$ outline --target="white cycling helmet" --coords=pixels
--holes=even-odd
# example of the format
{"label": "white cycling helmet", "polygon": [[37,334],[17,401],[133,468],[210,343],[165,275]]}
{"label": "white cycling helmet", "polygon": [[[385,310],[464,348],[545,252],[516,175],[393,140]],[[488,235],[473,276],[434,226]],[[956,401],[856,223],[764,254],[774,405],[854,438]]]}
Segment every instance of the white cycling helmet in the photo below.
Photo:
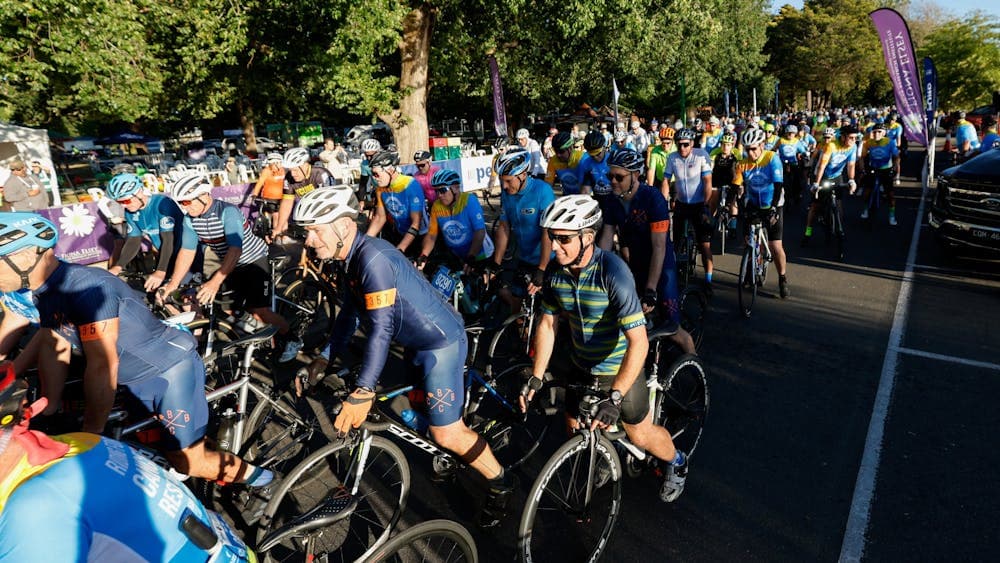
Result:
{"label": "white cycling helmet", "polygon": [[352,188],[339,186],[316,189],[310,192],[301,198],[295,207],[292,214],[292,221],[301,226],[306,226],[330,223],[344,216],[357,217],[358,213],[357,209],[358,203]]}
{"label": "white cycling helmet", "polygon": [[526,128],[522,128],[517,131],[516,136],[517,139],[528,138],[530,138],[530,134],[528,130]]}
{"label": "white cycling helmet", "polygon": [[626,141],[628,136],[626,132],[625,131],[617,130],[614,135],[614,140],[615,142],[619,142]]}
{"label": "white cycling helmet", "polygon": [[273,164],[275,163],[280,164],[283,162],[283,156],[281,153],[273,152],[266,155],[266,164]]}
{"label": "white cycling helmet", "polygon": [[758,128],[746,129],[742,134],[741,140],[743,147],[749,147],[764,143],[766,136],[764,130]]}
{"label": "white cycling helmet", "polygon": [[602,215],[598,202],[592,197],[588,195],[568,195],[556,199],[544,212],[541,219],[541,227],[545,229],[555,229],[577,231],[589,228],[594,228],[601,223]]}
{"label": "white cycling helmet", "polygon": [[170,197],[176,201],[189,201],[211,192],[212,186],[205,175],[198,173],[184,176],[173,184],[170,191]]}
{"label": "white cycling helmet", "polygon": [[287,150],[284,154],[282,163],[284,168],[289,169],[295,168],[303,165],[309,163],[309,153],[307,149],[298,147]]}
{"label": "white cycling helmet", "polygon": [[365,153],[372,152],[379,152],[383,149],[378,139],[370,138],[363,141],[360,146],[360,150]]}

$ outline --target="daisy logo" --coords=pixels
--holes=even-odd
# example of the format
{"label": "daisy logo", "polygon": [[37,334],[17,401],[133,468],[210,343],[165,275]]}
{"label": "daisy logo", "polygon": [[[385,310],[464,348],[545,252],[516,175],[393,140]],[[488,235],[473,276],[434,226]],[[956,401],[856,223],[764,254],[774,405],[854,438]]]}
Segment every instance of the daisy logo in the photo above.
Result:
{"label": "daisy logo", "polygon": [[78,237],[86,236],[92,233],[96,222],[96,217],[92,215],[84,204],[78,204],[70,206],[66,206],[62,208],[62,215],[59,219],[60,228],[65,234]]}

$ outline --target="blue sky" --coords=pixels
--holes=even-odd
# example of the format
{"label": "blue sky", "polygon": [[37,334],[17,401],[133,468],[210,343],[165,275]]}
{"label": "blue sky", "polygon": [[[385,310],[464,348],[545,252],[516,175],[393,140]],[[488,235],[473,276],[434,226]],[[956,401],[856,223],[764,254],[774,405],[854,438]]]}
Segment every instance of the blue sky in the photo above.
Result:
{"label": "blue sky", "polygon": [[[943,6],[947,10],[961,17],[974,10],[981,10],[1000,18],[1000,2],[983,0],[938,0],[936,3]],[[790,4],[795,7],[801,9],[804,0],[772,0],[772,6],[774,11],[786,4]]]}

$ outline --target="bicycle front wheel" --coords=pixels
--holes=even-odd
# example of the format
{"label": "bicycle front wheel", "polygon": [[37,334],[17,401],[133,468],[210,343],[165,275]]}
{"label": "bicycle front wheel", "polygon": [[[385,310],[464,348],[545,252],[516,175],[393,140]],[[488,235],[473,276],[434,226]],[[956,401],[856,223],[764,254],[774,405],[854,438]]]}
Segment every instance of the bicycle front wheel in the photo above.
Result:
{"label": "bicycle front wheel", "polygon": [[[581,433],[576,435],[558,449],[542,468],[529,493],[518,531],[518,556],[521,561],[598,561],[613,530],[621,505],[621,463],[613,445],[602,435],[597,436],[595,463],[590,462],[590,436]],[[587,488],[591,489],[591,499],[586,502]]]}
{"label": "bicycle front wheel", "polygon": [[745,248],[741,262],[739,272],[739,278],[737,287],[738,291],[738,299],[740,311],[743,317],[749,318],[751,314],[757,292],[754,253],[753,245],[749,244]]}
{"label": "bicycle front wheel", "polygon": [[704,334],[705,319],[707,311],[707,298],[702,290],[694,287],[689,287],[684,290],[680,297],[680,325],[691,335],[696,350],[700,349]]}
{"label": "bicycle front wheel", "polygon": [[471,535],[465,527],[451,520],[432,520],[412,527],[394,537],[375,552],[369,561],[373,563],[403,562],[454,563],[478,563],[478,558],[476,545]]}
{"label": "bicycle front wheel", "polygon": [[675,447],[691,457],[699,443],[709,406],[709,395],[706,372],[700,357],[688,354],[680,357],[666,370],[661,371],[659,382],[662,388],[657,394],[654,406],[654,424],[665,427],[670,433]]}
{"label": "bicycle front wheel", "polygon": [[465,419],[468,426],[485,438],[499,463],[507,470],[520,466],[536,451],[548,428],[548,418],[537,407],[524,414],[520,412],[518,400],[521,388],[531,374],[531,363],[519,363],[505,369],[488,381],[481,382],[473,381],[469,391],[475,406],[466,413]]}
{"label": "bicycle front wheel", "polygon": [[[410,487],[410,472],[406,459],[398,447],[385,438],[373,436],[362,476],[355,496],[358,502],[352,513],[322,529],[309,530],[306,537],[290,535],[284,537],[265,554],[266,560],[275,562],[313,560],[340,562],[365,560],[377,546],[386,541],[404,508]],[[288,473],[270,499],[261,517],[257,541],[261,541],[273,530],[278,530],[286,523],[324,503],[332,496],[351,491],[355,487],[360,444],[340,440],[316,451]]]}

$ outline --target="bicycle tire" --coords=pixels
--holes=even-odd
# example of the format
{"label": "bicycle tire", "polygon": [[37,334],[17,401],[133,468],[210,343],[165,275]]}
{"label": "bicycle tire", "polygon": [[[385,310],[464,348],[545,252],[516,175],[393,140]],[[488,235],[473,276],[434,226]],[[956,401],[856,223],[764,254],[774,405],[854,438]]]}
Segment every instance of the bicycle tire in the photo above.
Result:
{"label": "bicycle tire", "polygon": [[510,366],[530,360],[528,351],[531,344],[527,339],[528,328],[526,326],[528,316],[523,313],[518,313],[507,318],[491,339],[486,351],[490,368],[488,373],[499,373],[505,370]]}
{"label": "bicycle tire", "polygon": [[[318,541],[314,549],[328,562],[365,560],[377,547],[386,541],[404,509],[410,488],[410,471],[405,457],[398,447],[387,439],[379,436],[372,436],[366,467],[358,492],[358,504],[351,515],[338,521],[321,531],[313,530],[310,534]],[[337,441],[316,451],[289,472],[278,486],[264,510],[259,522],[257,541],[263,540],[271,529],[279,529],[284,522],[308,511],[325,500],[332,491],[341,487],[351,490],[354,476],[344,476],[354,457],[351,441]],[[281,562],[316,557],[317,553],[303,554],[297,538],[287,537],[264,554],[264,561]]]}
{"label": "bicycle tire", "polygon": [[333,327],[337,312],[336,296],[325,283],[311,278],[305,278],[290,282],[282,296],[287,301],[278,301],[275,311],[289,322],[289,332],[302,340],[304,351],[311,351],[326,344]]}
{"label": "bicycle tire", "polygon": [[705,318],[707,313],[708,305],[708,300],[706,294],[701,289],[694,287],[689,287],[682,292],[679,301],[681,317],[680,321],[681,327],[685,329],[691,336],[696,350],[699,350],[704,337]]}
{"label": "bicycle tire", "polygon": [[299,266],[293,266],[286,269],[279,274],[275,286],[275,291],[279,292],[283,295],[289,285],[297,280],[308,279],[319,280],[316,274],[313,270]]}
{"label": "bicycle tire", "polygon": [[510,366],[486,381],[503,400],[473,381],[468,392],[468,397],[476,397],[475,408],[467,411],[464,417],[467,425],[485,438],[494,455],[505,470],[511,470],[523,464],[537,449],[544,438],[548,428],[548,417],[538,409],[532,409],[526,414],[522,415],[517,406],[521,388],[526,380],[523,376],[525,368],[530,370],[532,364],[525,362]]}
{"label": "bicycle tire", "polygon": [[741,315],[746,318],[750,318],[756,295],[756,276],[753,266],[754,263],[753,256],[754,251],[751,244],[747,244],[741,260],[739,274],[739,280],[737,285],[738,293],[738,301]]}
{"label": "bicycle tire", "polygon": [[[421,523],[409,528],[379,547],[368,561],[372,563],[404,562],[478,563],[478,554],[475,542],[468,530],[457,522],[439,519]],[[428,558],[428,554],[437,556]]]}
{"label": "bicycle tire", "polygon": [[208,328],[212,319],[204,318],[194,320],[184,325],[187,330],[196,338],[199,354],[206,362],[205,366],[206,372],[206,388],[213,389],[218,385],[233,382],[232,374],[226,374],[218,369],[223,367],[214,355],[226,344],[238,340],[240,336],[239,332],[226,321],[216,320],[215,324],[212,351],[207,350],[208,340]]}
{"label": "bicycle tire", "polygon": [[241,457],[248,462],[279,473],[283,473],[328,441],[325,437],[321,439],[322,432],[314,416],[309,413],[303,414],[296,407],[290,393],[284,393],[275,400],[278,406],[262,399],[253,409],[245,424]]}
{"label": "bicycle tire", "polygon": [[[589,437],[581,433],[572,437],[555,452],[543,466],[530,491],[518,529],[518,558],[522,561],[597,561],[607,544],[621,508],[621,462],[613,444],[604,435],[599,435],[596,443],[598,466],[594,471],[595,477],[604,470],[608,479],[602,486],[593,488],[591,505],[585,508],[579,506],[578,497],[585,492],[589,469]],[[607,507],[607,516],[595,518],[591,511],[593,506]],[[556,499],[563,495],[570,498]]]}
{"label": "bicycle tire", "polygon": [[707,377],[704,365],[697,355],[687,354],[677,359],[665,370],[660,370],[659,381],[662,388],[657,394],[654,404],[653,423],[668,429],[676,447],[691,457],[699,444],[709,407],[709,394]]}

